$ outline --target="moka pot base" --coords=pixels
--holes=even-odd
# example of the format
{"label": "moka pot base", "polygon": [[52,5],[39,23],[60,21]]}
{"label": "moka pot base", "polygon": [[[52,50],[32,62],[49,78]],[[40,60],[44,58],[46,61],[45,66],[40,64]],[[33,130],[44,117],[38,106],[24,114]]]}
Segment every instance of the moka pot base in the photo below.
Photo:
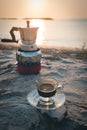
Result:
{"label": "moka pot base", "polygon": [[35,43],[31,44],[24,44],[22,43],[20,47],[22,51],[36,51],[37,49],[37,45]]}

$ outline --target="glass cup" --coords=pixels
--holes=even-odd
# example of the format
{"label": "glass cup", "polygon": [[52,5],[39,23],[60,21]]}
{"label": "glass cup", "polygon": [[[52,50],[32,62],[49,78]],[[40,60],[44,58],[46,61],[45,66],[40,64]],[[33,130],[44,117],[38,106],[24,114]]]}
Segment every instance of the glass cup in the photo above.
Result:
{"label": "glass cup", "polygon": [[36,82],[37,90],[40,97],[39,103],[43,105],[50,105],[54,104],[54,98],[55,94],[59,94],[62,93],[62,85],[58,84],[57,79],[53,77],[43,77],[39,78]]}
{"label": "glass cup", "polygon": [[36,83],[37,87],[38,94],[42,97],[45,97],[43,98],[47,97],[48,98],[54,96],[57,90],[58,83],[56,78],[50,77],[42,77],[38,79]]}

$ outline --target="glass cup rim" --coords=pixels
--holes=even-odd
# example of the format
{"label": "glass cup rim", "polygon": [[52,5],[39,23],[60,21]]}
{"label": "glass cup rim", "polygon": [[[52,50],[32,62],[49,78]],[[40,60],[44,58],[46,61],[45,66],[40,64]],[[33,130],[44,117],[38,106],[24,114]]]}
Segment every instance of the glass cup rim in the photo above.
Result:
{"label": "glass cup rim", "polygon": [[38,90],[41,91],[40,88],[40,86],[45,85],[49,85],[53,86],[53,90],[51,91],[56,91],[58,84],[57,79],[53,77],[49,77],[48,76],[44,77],[40,77],[36,82],[36,85]]}

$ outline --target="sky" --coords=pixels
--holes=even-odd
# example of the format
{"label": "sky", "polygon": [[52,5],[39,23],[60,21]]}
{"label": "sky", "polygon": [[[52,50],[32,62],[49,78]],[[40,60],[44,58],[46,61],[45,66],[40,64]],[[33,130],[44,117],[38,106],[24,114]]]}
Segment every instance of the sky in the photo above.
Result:
{"label": "sky", "polygon": [[49,17],[58,19],[62,19],[66,18],[73,19],[83,18],[86,19],[87,17],[87,0],[0,0],[0,18],[22,18],[29,17],[33,18],[42,17]]}

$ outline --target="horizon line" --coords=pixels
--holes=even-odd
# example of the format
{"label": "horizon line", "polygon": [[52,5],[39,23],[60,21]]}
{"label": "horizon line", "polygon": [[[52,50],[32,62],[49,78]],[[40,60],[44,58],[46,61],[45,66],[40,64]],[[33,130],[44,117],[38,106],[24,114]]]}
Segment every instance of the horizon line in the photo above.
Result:
{"label": "horizon line", "polygon": [[4,18],[0,18],[0,20],[32,20],[34,19],[39,20],[37,19],[42,20],[52,20],[54,19],[49,17],[37,18],[6,18],[2,17]]}
{"label": "horizon line", "polygon": [[56,18],[46,17],[42,17],[38,18],[40,17],[36,18],[37,17],[33,18],[35,17],[27,18],[29,17],[23,18],[13,18],[9,17],[11,18],[7,17],[9,18],[1,17],[0,20],[87,20],[87,18]]}

